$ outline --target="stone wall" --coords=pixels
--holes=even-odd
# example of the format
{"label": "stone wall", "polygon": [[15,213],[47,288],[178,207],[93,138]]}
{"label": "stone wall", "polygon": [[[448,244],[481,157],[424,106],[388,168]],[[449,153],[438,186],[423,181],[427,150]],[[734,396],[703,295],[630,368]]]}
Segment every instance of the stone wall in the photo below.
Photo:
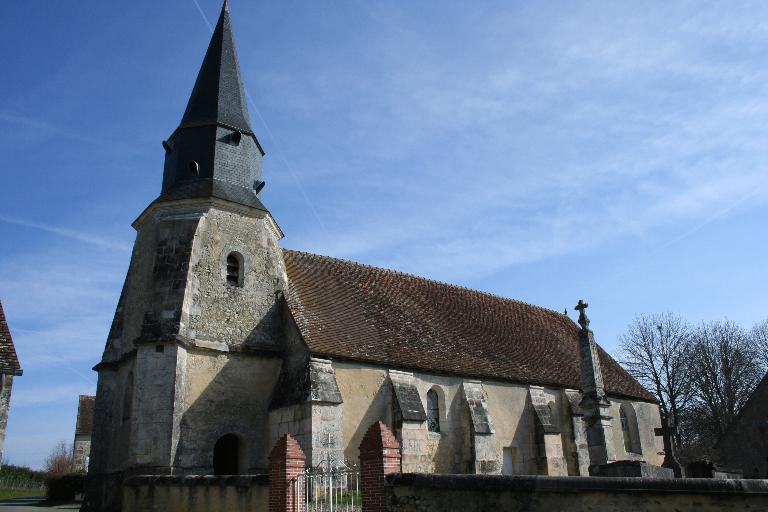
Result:
{"label": "stone wall", "polygon": [[73,464],[75,472],[87,472],[90,457],[91,443],[91,435],[79,434],[75,436],[74,445],[74,460]]}
{"label": "stone wall", "polygon": [[[546,386],[542,387],[496,381],[466,381],[470,387],[475,386],[485,394],[488,420],[492,426],[492,433],[475,433],[482,422],[476,427],[468,401],[477,401],[467,397],[465,378],[413,372],[410,378],[426,410],[426,394],[431,388],[437,391],[440,402],[440,433],[426,432],[424,423],[403,421],[402,429],[398,432],[393,415],[393,390],[387,368],[334,360],[333,365],[342,399],[344,444],[344,452],[346,460],[357,461],[358,447],[367,426],[381,420],[396,433],[403,447],[404,469],[413,472],[458,473],[479,473],[519,475],[543,474],[551,466],[544,457],[548,446],[557,448],[559,474],[587,475],[588,457],[583,429],[579,429],[581,417],[576,416],[564,389]],[[611,402],[612,423],[615,431],[616,452],[622,460],[642,460],[659,465],[663,462],[663,444],[661,438],[654,437],[654,428],[661,426],[656,404],[610,398]],[[642,448],[642,454],[628,453],[624,450],[618,408],[622,402],[630,403],[636,412]],[[557,439],[537,439],[536,414],[530,396],[531,388],[536,388],[537,399],[548,411],[550,418],[560,432],[546,435]]]}
{"label": "stone wall", "polygon": [[200,476],[174,477],[140,476],[127,479],[123,493],[122,510],[134,512],[238,512],[267,511],[269,504],[269,478],[266,474],[254,476],[224,477]]}
{"label": "stone wall", "polygon": [[241,444],[240,471],[245,474],[261,473],[267,469],[269,452],[273,445],[269,432],[269,401],[280,370],[280,359],[275,357],[223,352],[212,350],[189,349],[180,378],[181,399],[177,400],[175,413],[178,417],[177,447],[173,463],[177,474],[213,474],[213,449],[217,440],[227,434],[236,434]]}
{"label": "stone wall", "polygon": [[[282,317],[280,295],[287,287],[287,276],[278,243],[279,235],[270,216],[254,215],[259,211],[231,211],[212,207],[202,216],[195,235],[190,261],[189,276],[183,310],[187,315],[186,329],[179,333],[191,339],[225,344],[231,349],[279,349],[282,338]],[[226,286],[226,258],[233,251],[242,257],[243,286]]]}
{"label": "stone wall", "polygon": [[0,374],[0,460],[2,460],[2,456],[9,412],[13,380],[13,375],[8,373],[4,374]]}
{"label": "stone wall", "polygon": [[629,510],[640,512],[713,512],[737,510],[768,510],[768,481],[690,479],[686,480],[674,479],[667,480],[624,478],[517,476],[441,475],[403,474],[389,477],[386,487],[386,510],[390,512],[440,512],[448,510],[460,510],[464,512],[482,512],[496,510],[512,512],[545,512],[567,510],[599,510],[603,512],[623,512]]}

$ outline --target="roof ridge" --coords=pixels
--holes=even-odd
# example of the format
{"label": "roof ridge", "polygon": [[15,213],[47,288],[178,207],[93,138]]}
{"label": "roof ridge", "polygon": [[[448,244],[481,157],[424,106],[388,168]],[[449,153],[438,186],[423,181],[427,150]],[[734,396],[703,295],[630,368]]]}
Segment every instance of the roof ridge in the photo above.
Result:
{"label": "roof ridge", "polygon": [[[516,303],[554,314],[559,317],[567,317],[570,321],[570,317],[552,309],[541,306],[524,301],[503,296],[489,292],[475,289],[434,279],[429,278],[406,272],[372,265],[355,261],[349,259],[317,254],[299,250],[286,248],[282,248],[282,250],[303,255],[311,256],[342,263],[349,264],[385,273],[399,275],[426,282],[440,285],[459,290],[467,291],[473,293],[508,302]],[[571,320],[574,325],[577,324]]]}

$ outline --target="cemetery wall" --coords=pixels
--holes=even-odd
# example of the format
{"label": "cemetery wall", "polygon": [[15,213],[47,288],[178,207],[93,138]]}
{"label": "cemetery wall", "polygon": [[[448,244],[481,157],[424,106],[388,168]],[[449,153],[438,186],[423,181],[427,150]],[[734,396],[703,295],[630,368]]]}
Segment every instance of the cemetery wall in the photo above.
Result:
{"label": "cemetery wall", "polygon": [[637,512],[715,512],[735,510],[753,511],[768,510],[768,480],[669,479],[523,476],[408,474],[388,476],[385,503],[387,512],[434,512],[459,509],[463,512],[478,512],[492,510],[539,512],[563,510],[599,510],[603,512],[623,512],[629,510]]}

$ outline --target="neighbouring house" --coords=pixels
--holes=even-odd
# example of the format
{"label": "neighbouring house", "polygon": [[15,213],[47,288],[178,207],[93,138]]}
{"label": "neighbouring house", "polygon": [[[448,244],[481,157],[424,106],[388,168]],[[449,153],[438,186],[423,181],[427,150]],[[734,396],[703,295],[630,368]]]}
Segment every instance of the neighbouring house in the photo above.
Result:
{"label": "neighbouring house", "polygon": [[738,415],[715,446],[720,462],[726,466],[742,470],[745,478],[768,478],[768,374],[767,372]]}
{"label": "neighbouring house", "polygon": [[22,372],[6,317],[3,309],[2,302],[0,302],[0,462],[2,459],[5,437],[9,413],[13,381],[14,376],[21,376]]}
{"label": "neighbouring house", "polygon": [[578,302],[578,324],[567,315],[530,304],[390,270],[279,247],[282,231],[262,200],[262,148],[250,123],[228,10],[225,3],[180,124],[163,144],[165,163],[160,194],[133,222],[137,234],[130,265],[101,360],[95,367],[98,379],[85,510],[118,510],[123,479],[138,474],[163,475],[240,474],[265,472],[271,447],[286,432],[297,438],[311,466],[342,461],[356,462],[361,438],[372,423],[383,420],[401,441],[403,472],[588,475],[591,468],[615,461],[663,462],[663,441],[653,433],[661,425],[658,407],[653,397],[595,342],[583,302]]}
{"label": "neighbouring house", "polygon": [[74,458],[74,471],[79,472],[87,472],[90,458],[91,444],[91,434],[93,426],[93,415],[95,400],[95,396],[83,395],[79,395],[78,408],[73,448]]}

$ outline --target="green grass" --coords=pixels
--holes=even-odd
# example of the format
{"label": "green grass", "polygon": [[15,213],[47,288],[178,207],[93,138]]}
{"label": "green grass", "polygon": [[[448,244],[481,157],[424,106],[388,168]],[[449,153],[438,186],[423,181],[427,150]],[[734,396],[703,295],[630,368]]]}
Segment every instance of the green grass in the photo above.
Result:
{"label": "green grass", "polygon": [[45,496],[45,489],[37,490],[29,490],[7,489],[0,489],[0,500],[14,499],[16,498],[41,497]]}

